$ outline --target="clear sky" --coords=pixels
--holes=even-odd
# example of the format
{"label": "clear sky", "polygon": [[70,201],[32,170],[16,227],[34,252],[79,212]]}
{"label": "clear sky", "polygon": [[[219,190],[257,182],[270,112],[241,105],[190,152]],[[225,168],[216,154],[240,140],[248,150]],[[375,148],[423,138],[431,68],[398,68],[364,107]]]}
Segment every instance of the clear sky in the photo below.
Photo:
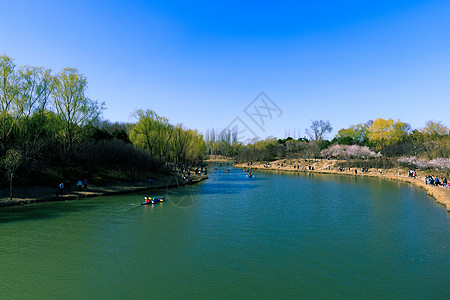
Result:
{"label": "clear sky", "polygon": [[[304,1],[116,1],[0,1],[0,53],[14,58],[17,65],[44,66],[58,72],[65,67],[74,67],[87,76],[89,84],[88,97],[107,103],[103,118],[113,121],[128,122],[133,111],[140,108],[154,110],[174,124],[181,123],[186,127],[204,132],[208,128],[225,128],[237,117],[263,138],[269,135],[284,137],[288,130],[300,137],[313,120],[330,120],[335,134],[339,129],[381,117],[397,119],[411,124],[413,128],[423,127],[427,120],[440,120],[450,127],[450,0]],[[263,131],[243,111],[263,91],[279,109],[271,120],[267,119]]]}

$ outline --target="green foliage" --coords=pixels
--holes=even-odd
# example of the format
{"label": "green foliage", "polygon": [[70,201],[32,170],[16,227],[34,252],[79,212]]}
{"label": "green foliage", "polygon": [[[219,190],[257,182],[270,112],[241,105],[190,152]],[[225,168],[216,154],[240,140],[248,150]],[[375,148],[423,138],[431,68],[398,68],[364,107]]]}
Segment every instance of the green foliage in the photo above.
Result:
{"label": "green foliage", "polygon": [[86,140],[93,140],[97,141],[102,140],[108,140],[114,138],[112,137],[114,136],[104,129],[96,127],[92,125],[88,125],[84,130],[85,137],[83,138]]}
{"label": "green foliage", "polygon": [[333,144],[350,145],[354,145],[354,144],[362,146],[368,146],[369,141],[368,140],[368,130],[370,126],[370,122],[362,124],[354,125],[346,129],[344,128],[339,130],[338,133],[331,142]]}
{"label": "green foliage", "polygon": [[20,165],[22,161],[22,157],[21,152],[15,149],[9,149],[6,153],[1,162],[6,171],[6,174],[10,183],[10,199],[12,199],[12,194],[13,180],[14,174]]}
{"label": "green foliage", "polygon": [[[202,137],[198,132],[170,125],[168,120],[155,114],[147,116],[154,120],[151,135],[147,137],[151,142],[147,150],[130,143],[129,134],[135,134],[142,122],[137,125],[114,123],[98,120],[105,106],[86,97],[87,81],[86,77],[75,69],[67,68],[53,76],[50,70],[39,67],[16,67],[12,59],[6,56],[0,56],[0,156],[4,162],[11,161],[10,156],[5,156],[8,149],[15,148],[21,155],[21,168],[16,171],[20,173],[20,184],[46,184],[54,185],[65,179],[76,180],[80,177],[89,177],[95,173],[99,174],[99,181],[112,179],[129,180],[134,176],[164,170],[165,162],[176,161],[200,161],[205,153],[205,145]],[[173,139],[177,134],[177,144]]]}
{"label": "green foliage", "polygon": [[53,84],[53,104],[56,110],[57,115],[61,118],[63,126],[59,127],[59,136],[64,144],[69,155],[70,156],[74,144],[80,140],[83,135],[83,130],[89,125],[97,120],[104,108],[104,103],[101,104],[86,97],[85,92],[87,88],[87,81],[86,77],[75,69],[71,68],[66,68],[54,77]]}
{"label": "green foliage", "polygon": [[111,136],[115,139],[117,139],[123,141],[125,143],[131,143],[130,139],[129,139],[128,135],[125,130],[121,129],[114,129],[111,134]]}
{"label": "green foliage", "polygon": [[33,180],[32,184],[35,185],[46,185],[57,186],[57,185],[64,177],[62,174],[55,169],[46,168],[37,174],[33,174],[35,179]]}
{"label": "green foliage", "polygon": [[180,125],[175,126],[171,125],[167,119],[158,115],[152,110],[142,111],[144,110],[137,110],[134,115],[138,122],[133,124],[130,130],[130,139],[132,143],[149,151],[152,156],[158,159],[168,161],[172,161],[177,163],[192,162],[198,161],[202,159],[206,150],[206,146],[202,136],[196,131],[190,130],[186,130]]}
{"label": "green foliage", "polygon": [[292,137],[288,137],[284,139],[278,139],[278,143],[281,144],[285,144],[289,141],[293,141],[294,139]]}
{"label": "green foliage", "polygon": [[428,121],[425,127],[418,130],[415,130],[410,134],[409,139],[416,149],[420,149],[424,153],[427,158],[431,159],[439,157],[444,158],[450,158],[450,131],[448,127],[444,125],[441,121],[436,122],[434,121]]}

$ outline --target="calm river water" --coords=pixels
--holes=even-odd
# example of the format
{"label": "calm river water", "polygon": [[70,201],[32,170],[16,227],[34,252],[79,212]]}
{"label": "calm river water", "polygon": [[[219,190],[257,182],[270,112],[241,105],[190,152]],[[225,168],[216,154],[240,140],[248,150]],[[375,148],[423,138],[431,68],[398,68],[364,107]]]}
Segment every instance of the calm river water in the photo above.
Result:
{"label": "calm river water", "polygon": [[223,166],[218,171],[209,173],[211,179],[194,186],[160,191],[154,196],[167,196],[166,202],[150,206],[141,206],[144,194],[133,194],[64,202],[38,204],[0,209],[0,299],[155,299],[343,298],[407,298],[450,299],[450,218],[444,207],[437,204],[421,190],[405,184],[374,179],[331,175],[260,172],[250,179],[237,168],[226,174]]}

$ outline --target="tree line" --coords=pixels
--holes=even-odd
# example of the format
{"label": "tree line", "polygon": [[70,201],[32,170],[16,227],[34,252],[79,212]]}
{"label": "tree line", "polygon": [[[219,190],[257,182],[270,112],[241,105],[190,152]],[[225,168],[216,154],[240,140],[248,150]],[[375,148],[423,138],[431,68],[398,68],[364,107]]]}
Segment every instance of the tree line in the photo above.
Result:
{"label": "tree line", "polygon": [[[86,76],[73,68],[66,68],[55,74],[49,69],[43,67],[17,66],[10,57],[3,55],[0,59],[0,155],[2,169],[8,174],[7,178],[10,182],[17,171],[16,181],[21,184],[55,184],[65,178],[75,179],[88,176],[99,181],[106,178],[128,180],[135,175],[151,172],[165,171],[169,163],[193,163],[202,159],[206,149],[202,136],[196,131],[183,128],[181,124],[173,125],[166,119],[149,110],[138,110],[134,113],[135,123],[114,123],[100,119],[106,103],[91,99],[86,94],[88,86]],[[6,178],[1,178],[0,182],[4,186]]]}
{"label": "tree line", "polygon": [[206,141],[209,154],[216,154],[233,156],[237,161],[265,161],[288,157],[309,158],[327,157],[346,158],[368,158],[414,156],[426,158],[430,160],[438,158],[450,159],[450,129],[440,121],[428,121],[423,128],[414,129],[407,123],[398,120],[378,118],[367,122],[340,129],[332,139],[327,139],[327,135],[333,130],[330,121],[313,120],[311,126],[305,130],[306,136],[298,139],[290,137],[283,139],[278,139],[271,137],[262,140],[252,141],[246,144],[214,135],[209,137]]}

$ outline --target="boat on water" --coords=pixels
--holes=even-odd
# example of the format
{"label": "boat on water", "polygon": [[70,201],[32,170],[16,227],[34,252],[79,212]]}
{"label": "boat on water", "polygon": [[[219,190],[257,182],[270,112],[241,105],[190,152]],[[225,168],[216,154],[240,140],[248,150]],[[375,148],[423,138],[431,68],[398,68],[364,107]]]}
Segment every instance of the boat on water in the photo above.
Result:
{"label": "boat on water", "polygon": [[155,198],[149,198],[146,197],[147,199],[148,200],[140,204],[143,205],[147,205],[157,203],[159,202],[163,202],[165,198],[166,197],[159,198],[153,197]]}

